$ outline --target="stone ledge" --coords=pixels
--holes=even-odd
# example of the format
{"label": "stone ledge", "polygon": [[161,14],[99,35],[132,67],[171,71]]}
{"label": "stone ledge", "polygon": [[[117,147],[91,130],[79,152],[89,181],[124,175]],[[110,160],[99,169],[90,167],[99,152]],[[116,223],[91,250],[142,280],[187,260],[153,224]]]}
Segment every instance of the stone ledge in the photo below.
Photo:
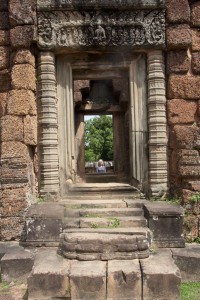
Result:
{"label": "stone ledge", "polygon": [[63,2],[65,1],[57,0],[59,1],[51,0],[42,1],[44,0],[38,0],[37,3],[37,7],[39,11],[56,10],[60,10],[64,9],[68,10],[77,9],[88,9],[86,10],[93,9],[122,9],[125,7],[128,9],[148,9],[161,8],[165,8],[165,0],[131,0],[133,1],[127,0],[120,1],[118,0],[99,0],[88,1],[86,0],[70,0]]}

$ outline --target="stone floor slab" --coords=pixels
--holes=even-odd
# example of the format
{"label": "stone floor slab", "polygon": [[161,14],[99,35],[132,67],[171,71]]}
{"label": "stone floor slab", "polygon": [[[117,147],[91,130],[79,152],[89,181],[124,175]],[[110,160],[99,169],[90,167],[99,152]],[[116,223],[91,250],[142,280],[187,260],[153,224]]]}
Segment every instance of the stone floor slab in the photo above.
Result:
{"label": "stone floor slab", "polygon": [[125,260],[118,261],[114,260],[108,262],[108,266],[107,299],[110,300],[142,300],[142,283],[140,265],[138,260],[131,260],[129,261]]}
{"label": "stone floor slab", "polygon": [[71,300],[102,300],[106,299],[106,262],[94,261],[86,261],[88,262],[80,261],[72,261],[71,264],[70,278],[71,294]]}

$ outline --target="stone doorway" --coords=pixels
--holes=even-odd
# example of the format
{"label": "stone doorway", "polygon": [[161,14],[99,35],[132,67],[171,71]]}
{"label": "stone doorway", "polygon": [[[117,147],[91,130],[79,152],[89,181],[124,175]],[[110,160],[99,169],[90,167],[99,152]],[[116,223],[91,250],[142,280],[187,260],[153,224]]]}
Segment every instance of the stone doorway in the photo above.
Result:
{"label": "stone doorway", "polygon": [[[128,53],[125,57],[117,52],[100,52],[96,54],[87,53],[71,54],[57,58],[58,105],[58,121],[59,151],[60,183],[61,194],[67,193],[67,186],[66,182],[74,182],[85,181],[84,140],[84,115],[88,113],[93,114],[98,113],[105,114],[109,113],[113,115],[114,147],[114,158],[116,182],[126,182],[144,189],[148,184],[148,156],[147,133],[147,101],[146,84],[147,80],[146,61],[146,54],[138,53]],[[87,87],[82,86],[82,93],[80,97],[81,89],[74,91],[73,87],[76,81],[85,83],[93,81],[99,81],[106,80],[112,82],[114,103],[95,103],[95,101],[88,101],[83,97]],[[74,102],[74,93],[79,93],[79,99]]]}
{"label": "stone doorway", "polygon": [[[55,61],[55,55],[51,52],[41,52],[39,63],[39,82],[38,86],[39,106],[39,142],[40,164],[40,190],[41,194],[57,194],[62,197],[68,193],[68,183],[75,183],[77,176],[77,161],[75,143],[75,116],[73,96],[73,80],[116,79],[125,78],[129,88],[129,103],[124,113],[127,115],[129,129],[124,136],[128,137],[129,148],[129,182],[149,194],[154,195],[162,193],[167,190],[167,151],[165,95],[164,61],[162,51],[158,50],[153,50],[141,53],[133,52],[124,54],[123,52],[111,52],[114,59],[110,59],[110,53],[101,51],[96,53],[86,52],[70,53],[63,55],[57,55]],[[125,123],[122,119],[121,124]]]}
{"label": "stone doorway", "polygon": [[[74,83],[74,95],[75,117],[75,141],[76,163],[76,182],[129,182],[130,173],[129,152],[129,115],[128,111],[129,103],[129,87],[128,72],[126,77],[122,79],[121,75],[114,76],[114,71],[110,71],[109,77],[113,74],[113,78],[111,79],[98,80],[98,77],[102,76],[102,71],[99,71],[95,76],[97,80],[75,80]],[[84,140],[84,115],[97,115],[102,116],[109,115],[112,119],[113,151],[112,164],[112,168],[108,166],[108,161],[107,164],[107,174],[96,174],[96,163],[94,163],[90,171],[86,171],[85,165]],[[110,88],[110,94],[108,89],[107,91],[107,86]],[[101,157],[95,159],[99,160]]]}

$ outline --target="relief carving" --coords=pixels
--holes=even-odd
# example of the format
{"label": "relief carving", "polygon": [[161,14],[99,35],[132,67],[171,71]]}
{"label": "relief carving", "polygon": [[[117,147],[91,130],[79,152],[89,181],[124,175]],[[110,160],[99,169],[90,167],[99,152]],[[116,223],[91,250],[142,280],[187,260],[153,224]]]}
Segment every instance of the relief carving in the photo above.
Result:
{"label": "relief carving", "polygon": [[138,47],[161,46],[161,47],[165,45],[165,14],[163,10],[125,11],[113,11],[109,10],[104,12],[94,11],[86,11],[82,12],[78,11],[65,11],[43,12],[38,12],[38,38],[39,46],[46,49],[51,49],[57,47],[85,47],[112,46],[110,47],[126,46],[138,48]]}

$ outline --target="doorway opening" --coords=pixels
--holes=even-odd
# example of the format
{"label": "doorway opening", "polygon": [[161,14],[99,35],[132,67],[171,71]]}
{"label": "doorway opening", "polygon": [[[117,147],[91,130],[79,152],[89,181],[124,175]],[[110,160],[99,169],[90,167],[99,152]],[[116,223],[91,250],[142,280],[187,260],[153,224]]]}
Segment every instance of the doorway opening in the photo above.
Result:
{"label": "doorway opening", "polygon": [[87,115],[87,113],[84,117],[84,142],[85,172],[86,176],[90,174],[95,174],[101,176],[107,174],[114,174],[114,156],[113,133],[113,117],[111,114],[95,115]]}
{"label": "doorway opening", "polygon": [[[74,79],[74,100],[75,114],[76,163],[77,161],[76,169],[77,171],[76,182],[127,182],[129,178],[129,146],[128,142],[129,138],[129,113],[128,109],[129,105],[129,99],[128,78],[120,76],[116,79],[114,72],[110,74],[114,77],[112,78],[98,78],[97,74],[93,79]],[[98,164],[99,160],[103,160],[102,166],[98,170]]]}

